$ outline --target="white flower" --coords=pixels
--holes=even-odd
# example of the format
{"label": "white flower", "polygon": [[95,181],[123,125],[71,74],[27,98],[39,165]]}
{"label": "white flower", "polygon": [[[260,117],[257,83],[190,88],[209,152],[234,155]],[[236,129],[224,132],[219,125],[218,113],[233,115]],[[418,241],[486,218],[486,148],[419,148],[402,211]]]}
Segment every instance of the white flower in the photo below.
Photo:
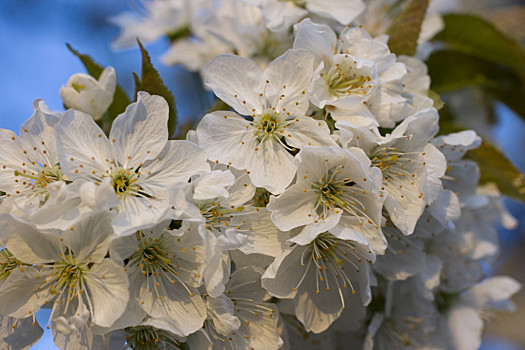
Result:
{"label": "white flower", "polygon": [[121,350],[125,349],[142,350],[156,349],[171,350],[179,350],[182,342],[183,338],[167,330],[162,328],[162,322],[158,320],[149,319],[139,325],[122,329],[111,333],[111,346],[107,350]]}
{"label": "white flower", "polygon": [[230,165],[238,169],[247,169],[251,180],[255,186],[265,188],[274,193],[280,193],[287,187],[294,177],[296,169],[291,151],[309,145],[330,145],[334,144],[329,134],[329,129],[324,121],[318,121],[305,116],[309,101],[305,91],[311,79],[313,57],[303,50],[290,50],[269,64],[264,72],[253,62],[244,58],[228,55],[220,55],[206,66],[207,85],[212,88],[216,95],[235,109],[238,113],[253,117],[252,121],[246,119],[233,112],[225,111],[214,112],[205,116],[197,127],[199,143],[205,150],[210,160]]}
{"label": "white flower", "polygon": [[[484,274],[483,269],[484,257],[486,261],[490,256],[489,252],[494,251],[493,247],[494,241],[486,241],[478,238],[477,223],[473,223],[471,219],[462,212],[462,213],[454,233],[448,230],[443,231],[439,236],[439,238],[431,240],[427,246],[428,253],[436,256],[442,261],[443,265],[441,273],[441,279],[440,290],[446,293],[457,293],[465,290],[471,287],[482,278]],[[480,256],[476,256],[477,251]],[[486,254],[479,254],[482,252]]]}
{"label": "white flower", "polygon": [[220,54],[233,53],[253,60],[263,69],[274,59],[281,55],[292,45],[293,35],[288,30],[273,32],[267,29],[263,21],[262,13],[259,8],[238,0],[223,0],[214,10],[207,13],[205,18],[197,17],[192,19],[192,37],[178,40],[173,43],[169,50],[162,58],[163,63],[170,65],[180,63],[190,70],[195,71],[201,71],[202,77],[206,76],[203,70],[205,64],[209,63],[214,57]]}
{"label": "white flower", "polygon": [[368,327],[368,332],[363,350],[389,350],[393,348],[400,348],[405,347],[409,349],[442,349],[440,346],[440,339],[435,339],[438,332],[438,320],[439,314],[435,304],[430,300],[419,294],[417,288],[415,287],[416,279],[410,279],[406,281],[387,285],[384,297],[385,297],[384,309],[379,312],[375,312]]}
{"label": "white flower", "polygon": [[180,336],[186,336],[201,328],[206,314],[204,305],[197,289],[200,285],[205,259],[205,248],[203,238],[199,232],[187,224],[183,224],[182,228],[178,230],[167,230],[165,221],[149,230],[137,231],[136,235],[130,235],[116,238],[111,242],[110,251],[112,259],[121,262],[128,258],[126,267],[130,282],[136,288],[131,293],[131,297],[141,309],[153,318],[164,319],[166,325],[164,329]]}
{"label": "white flower", "polygon": [[374,265],[374,270],[387,279],[393,281],[406,279],[421,272],[425,269],[425,263],[426,255],[424,249],[424,244],[420,239],[421,237],[416,230],[411,236],[406,236],[395,227],[391,222],[387,221],[386,225],[381,228],[387,240],[388,245],[384,255],[379,255]]}
{"label": "white flower", "polygon": [[[410,69],[391,52],[384,40],[371,38],[362,28],[348,28],[337,38],[333,30],[328,26],[316,24],[307,19],[296,25],[296,37],[293,48],[305,48],[317,57],[314,64],[316,70],[308,93],[313,104],[320,108],[326,108],[336,121],[345,120],[357,125],[368,127],[373,125],[392,128],[398,122],[413,114],[418,110],[431,107],[433,102],[423,92],[428,90],[428,80],[408,75]],[[423,69],[416,62],[404,59],[418,70]]]}
{"label": "white flower", "polygon": [[269,29],[273,31],[286,30],[304,16],[311,14],[330,20],[334,20],[340,24],[347,25],[355,18],[365,10],[365,3],[361,0],[290,0],[286,1],[272,0],[245,0],[244,1],[261,6],[266,24]]}
{"label": "white flower", "polygon": [[512,278],[504,276],[496,276],[485,280],[474,286],[469,290],[463,294],[452,296],[445,300],[446,311],[440,320],[440,325],[442,332],[442,339],[446,340],[449,348],[471,350],[478,349],[481,344],[481,338],[483,326],[483,316],[486,316],[488,311],[499,310],[514,311],[514,305],[510,299],[510,297],[521,289],[521,285]]}
{"label": "white flower", "polygon": [[446,162],[445,158],[430,141],[438,130],[438,113],[434,108],[423,110],[414,115],[407,118],[389,134],[382,137],[377,129],[370,130],[343,122],[335,123],[339,129],[341,143],[352,151],[358,148],[364,151],[371,161],[372,165],[382,170],[382,188],[388,195],[385,201],[385,206],[394,224],[406,235],[411,234],[426,205],[430,204],[438,197],[442,187],[440,178],[444,176],[446,168]]}
{"label": "white flower", "polygon": [[320,234],[312,240],[303,245],[296,244],[278,256],[265,272],[262,278],[263,285],[271,295],[281,298],[294,298],[295,314],[307,331],[317,333],[325,331],[340,316],[343,309],[353,307],[348,305],[348,293],[359,294],[363,305],[367,305],[371,300],[369,269],[369,263],[375,262],[375,256],[363,238],[351,230],[338,226],[329,231]]}
{"label": "white flower", "polygon": [[[373,1],[368,1],[365,11],[354,20],[352,24],[357,25],[362,27],[374,37],[384,37],[393,21],[403,9],[406,4],[396,3],[396,0],[377,0]],[[431,51],[432,47],[428,42],[436,34],[443,29],[444,25],[441,15],[428,10],[421,26],[421,31],[418,40],[418,51],[416,57],[425,59]],[[432,1],[432,4],[437,3]]]}
{"label": "white flower", "polygon": [[[51,319],[60,323],[64,331],[78,330],[91,323],[103,327],[110,327],[123,312],[128,300],[128,280],[122,267],[105,257],[108,251],[107,242],[113,234],[110,223],[111,215],[106,212],[99,212],[83,218],[69,229],[63,231],[41,232],[32,225],[18,221],[15,217],[5,214],[0,217],[1,225],[1,239],[7,249],[18,262],[16,268],[10,270],[9,276],[0,287],[0,294],[3,301],[0,311],[3,315],[9,315],[15,317],[26,317],[33,314],[45,304],[52,308]],[[77,318],[77,314],[82,315],[85,309],[89,312],[83,317]]]}
{"label": "white flower", "polygon": [[328,105],[337,108],[349,108],[367,100],[379,85],[378,68],[373,60],[367,57],[359,57],[342,51],[335,33],[329,26],[313,23],[310,19],[306,19],[295,26],[296,36],[293,48],[303,48],[311,52],[315,57],[314,65],[315,71],[312,83],[309,88],[309,96],[312,103],[319,108],[323,108]]}
{"label": "white flower", "polygon": [[[0,191],[6,192],[6,200],[4,206],[13,200],[16,208],[26,214],[31,214],[38,210],[46,201],[53,191],[66,182],[59,163],[58,147],[56,140],[55,126],[60,119],[60,114],[52,113],[41,99],[37,99],[33,103],[34,114],[21,127],[20,137],[10,130],[0,129]],[[66,112],[69,116],[72,112]]]}
{"label": "white flower", "polygon": [[227,53],[233,53],[231,47],[214,36],[207,34],[197,38],[182,39],[175,41],[170,47],[168,51],[161,56],[161,62],[166,65],[173,66],[180,64],[190,71],[199,71],[204,78],[204,73],[203,68],[208,63],[217,55]]}
{"label": "white flower", "polygon": [[164,35],[172,34],[184,29],[190,24],[190,20],[197,12],[211,5],[211,2],[207,0],[153,0],[149,1],[141,2],[143,7],[134,12],[125,12],[110,18],[110,22],[116,26],[120,27],[121,31],[117,38],[112,42],[113,49],[119,49],[135,45],[137,44],[137,38],[144,43],[152,42]]}
{"label": "white flower", "polygon": [[113,123],[109,139],[89,116],[78,112],[64,116],[58,126],[58,141],[61,151],[60,165],[70,179],[93,182],[98,186],[108,177],[114,190],[121,201],[117,209],[119,214],[112,220],[116,235],[128,234],[138,229],[156,224],[168,215],[171,207],[169,199],[169,190],[174,185],[187,182],[192,175],[209,171],[204,152],[195,145],[186,141],[168,141],[167,121],[168,117],[168,106],[163,98],[140,92],[136,103],[131,104],[124,113],[118,116]]}
{"label": "white flower", "polygon": [[369,168],[370,162],[363,153],[360,156],[338,147],[332,147],[308,147],[304,149],[296,156],[297,170],[297,182],[277,197],[271,197],[267,209],[272,212],[272,221],[280,230],[285,231],[306,225],[301,234],[302,239],[301,244],[312,240],[316,235],[333,227],[338,223],[365,237],[376,253],[382,254],[386,246],[386,242],[381,232],[381,211],[384,197],[378,192],[381,181],[379,169],[375,168]]}
{"label": "white flower", "polygon": [[282,341],[277,333],[278,312],[276,305],[265,302],[269,297],[265,290],[261,287],[261,273],[252,267],[245,267],[235,271],[226,285],[226,292],[216,298],[207,297],[206,302],[208,313],[208,317],[204,328],[213,342],[212,346],[222,350],[251,349],[280,349]]}
{"label": "white flower", "polygon": [[101,119],[103,115],[112,103],[116,87],[116,74],[113,67],[107,67],[101,74],[98,80],[89,75],[82,73],[77,73],[71,76],[66,85],[61,87],[60,91],[60,95],[66,107],[75,109],[91,115],[96,120]]}

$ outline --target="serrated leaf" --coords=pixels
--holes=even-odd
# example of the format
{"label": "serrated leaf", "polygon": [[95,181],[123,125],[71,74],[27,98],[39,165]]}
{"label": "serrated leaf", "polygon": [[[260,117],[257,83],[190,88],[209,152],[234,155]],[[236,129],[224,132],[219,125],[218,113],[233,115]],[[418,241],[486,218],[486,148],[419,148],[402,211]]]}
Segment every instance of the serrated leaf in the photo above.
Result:
{"label": "serrated leaf", "polygon": [[167,101],[169,108],[168,130],[170,138],[173,136],[177,123],[177,114],[174,96],[164,83],[158,72],[154,67],[151,61],[151,59],[147,51],[143,46],[141,42],[137,39],[142,55],[142,70],[140,80],[137,74],[134,73],[136,91],[135,92],[135,99],[136,99],[138,91],[145,91],[151,94],[162,96]]}
{"label": "serrated leaf", "polygon": [[388,44],[392,52],[398,55],[402,55],[415,56],[417,49],[417,44],[422,25],[429,2],[429,0],[411,0],[403,9],[394,20],[387,31],[389,35],[389,40]]}
{"label": "serrated leaf", "polygon": [[435,39],[447,43],[452,49],[477,57],[490,61],[514,67],[521,68],[525,67],[525,50],[521,44],[515,39],[503,33],[492,24],[485,20],[475,16],[469,15],[450,14],[443,16],[445,27],[443,31],[436,35]]}
{"label": "serrated leaf", "polygon": [[[117,85],[113,99],[113,101],[105,115],[98,123],[108,135],[113,120],[120,114],[124,112],[126,108],[130,103],[130,99],[120,85]],[[80,53],[69,44],[65,43],[70,52],[74,54],[81,61],[89,75],[93,76],[96,80],[99,78],[104,69],[103,67],[98,64],[88,55]]]}
{"label": "serrated leaf", "polygon": [[[520,201],[525,202],[525,179],[523,173],[506,157],[504,153],[495,146],[486,140],[483,140],[481,146],[476,149],[468,151],[465,158],[475,161],[480,168],[481,175],[480,180],[480,184],[490,183],[491,182],[496,183],[501,193]],[[445,122],[440,122],[440,135],[459,132],[466,129],[449,120]]]}

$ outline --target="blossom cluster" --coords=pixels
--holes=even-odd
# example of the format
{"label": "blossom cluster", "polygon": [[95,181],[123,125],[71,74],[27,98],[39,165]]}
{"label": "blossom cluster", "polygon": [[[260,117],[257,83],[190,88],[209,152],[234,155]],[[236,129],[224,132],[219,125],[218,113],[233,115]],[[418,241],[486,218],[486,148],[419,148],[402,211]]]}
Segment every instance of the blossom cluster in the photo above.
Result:
{"label": "blossom cluster", "polygon": [[143,92],[114,120],[109,136],[95,123],[110,105],[117,81],[113,68],[107,68],[98,80],[83,74],[74,75],[60,93],[69,111],[52,113],[40,98],[33,103],[34,115],[20,127],[20,135],[0,128],[0,268],[0,331],[8,349],[26,349],[42,335],[34,314],[41,308],[52,309],[48,324],[60,349],[392,349],[475,349],[479,346],[484,314],[492,309],[512,309],[510,298],[521,286],[509,276],[486,277],[486,268],[499,254],[496,224],[512,227],[515,220],[505,211],[496,188],[478,185],[479,167],[464,155],[481,144],[481,138],[472,130],[437,137],[439,116],[428,94],[430,81],[424,63],[416,57],[397,56],[389,50],[388,36],[364,30],[377,14],[360,0],[250,1],[153,1],[141,20],[123,14],[113,20],[125,28],[114,44],[121,47],[138,36],[151,40],[163,35],[191,29],[192,38],[176,40],[164,60],[202,71],[206,86],[231,109],[207,113],[185,140],[170,140],[168,133],[169,106],[162,97]]}

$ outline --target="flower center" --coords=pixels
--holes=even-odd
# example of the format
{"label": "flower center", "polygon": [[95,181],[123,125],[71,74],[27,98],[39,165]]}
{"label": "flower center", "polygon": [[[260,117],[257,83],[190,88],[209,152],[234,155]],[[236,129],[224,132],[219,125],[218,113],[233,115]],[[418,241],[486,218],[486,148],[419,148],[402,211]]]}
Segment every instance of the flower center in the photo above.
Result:
{"label": "flower center", "polygon": [[255,49],[253,55],[254,58],[260,58],[266,61],[271,61],[283,54],[286,50],[294,42],[289,42],[291,41],[289,36],[283,37],[268,30],[265,30],[265,32],[260,32],[254,39],[254,43]]}
{"label": "flower center", "polygon": [[386,148],[378,148],[371,157],[372,165],[379,167],[383,171],[384,171],[397,164],[400,157],[404,156],[404,153],[398,153],[396,148],[384,147]]}
{"label": "flower center", "polygon": [[311,185],[311,188],[318,194],[317,207],[318,208],[317,212],[322,217],[326,217],[329,211],[333,212],[335,208],[340,208],[342,209],[347,208],[350,199],[349,194],[350,193],[356,194],[355,190],[351,189],[357,184],[349,178],[340,178],[336,175],[342,172],[339,166],[338,168],[327,170],[327,176],[322,178],[317,182]]}
{"label": "flower center", "polygon": [[126,341],[129,348],[135,350],[153,350],[169,348],[173,346],[177,348],[180,346],[180,343],[166,332],[154,328],[150,326],[139,326],[135,327],[129,327],[124,329],[126,336]]}
{"label": "flower center", "polygon": [[142,273],[148,276],[159,271],[166,271],[173,270],[172,261],[168,253],[164,247],[164,237],[162,234],[159,238],[146,237],[141,231],[137,236],[139,248],[132,256],[130,260],[132,265],[139,266],[142,268]]}
{"label": "flower center", "polygon": [[[34,172],[30,175],[25,171],[21,172],[15,169],[14,175],[22,177],[28,180],[23,180],[22,184],[27,186],[30,191],[36,192],[43,195],[47,195],[47,185],[52,182],[61,181],[63,177],[60,166],[57,164],[51,167],[44,164],[38,172]],[[16,181],[20,183],[20,180]]]}
{"label": "flower center", "polygon": [[200,209],[201,216],[202,214],[206,221],[206,228],[223,226],[227,226],[233,216],[230,214],[240,212],[244,210],[244,206],[228,208],[222,206],[220,202],[204,200],[202,201],[195,201],[195,205]]}
{"label": "flower center", "polygon": [[416,162],[411,158],[420,154],[424,155],[426,153],[410,152],[400,152],[394,147],[380,147],[375,150],[370,158],[373,166],[380,168],[382,172],[384,180],[388,183],[396,178],[400,181],[413,182],[417,175],[412,172]]}
{"label": "flower center", "polygon": [[[363,263],[363,256],[357,246],[350,241],[339,239],[330,233],[326,232],[321,234],[309,244],[309,250],[311,254],[311,264],[315,265],[316,277],[316,284],[317,288],[316,293],[320,293],[320,288],[323,284],[327,291],[331,290],[330,281],[336,283],[335,287],[340,290],[349,286],[352,290],[352,294],[355,294],[355,290],[345,268],[354,268],[356,272],[360,272],[360,264]],[[344,306],[343,298],[342,302]]]}
{"label": "flower center", "polygon": [[271,193],[269,191],[262,187],[257,187],[253,199],[253,205],[256,207],[266,207],[269,202],[270,197]]}
{"label": "flower center", "polygon": [[254,118],[253,124],[256,129],[256,135],[259,142],[262,142],[267,139],[272,138],[281,139],[284,132],[283,127],[285,123],[281,119],[280,115],[272,109],[267,109],[262,113]]}
{"label": "flower center", "polygon": [[87,263],[76,264],[74,259],[67,259],[71,261],[64,260],[60,263],[56,263],[53,267],[52,274],[56,281],[54,285],[52,286],[50,292],[52,296],[56,294],[66,287],[68,288],[70,292],[73,296],[78,296],[77,292],[82,289],[82,279],[85,272],[89,270]]}
{"label": "flower center", "polygon": [[372,90],[373,84],[367,71],[368,69],[362,68],[360,69],[356,67],[356,63],[350,55],[345,55],[346,59],[332,66],[327,73],[323,74],[323,76],[327,84],[332,95],[336,97],[343,97],[349,95],[356,95],[364,96]]}
{"label": "flower center", "polygon": [[123,167],[113,168],[111,174],[111,181],[116,194],[122,199],[129,195],[134,196],[138,194],[141,189],[139,185],[136,184],[137,179],[138,181],[139,175],[135,171],[128,169],[124,169]]}
{"label": "flower center", "polygon": [[12,254],[7,248],[3,247],[0,251],[0,283],[4,281],[11,273],[12,270],[22,265],[22,262],[15,258]]}

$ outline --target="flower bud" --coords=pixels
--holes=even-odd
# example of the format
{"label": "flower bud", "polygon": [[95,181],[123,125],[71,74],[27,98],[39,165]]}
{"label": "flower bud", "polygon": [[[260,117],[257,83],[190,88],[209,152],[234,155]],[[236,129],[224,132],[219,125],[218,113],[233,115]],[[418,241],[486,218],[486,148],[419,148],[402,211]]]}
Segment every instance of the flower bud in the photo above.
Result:
{"label": "flower bud", "polygon": [[75,109],[86,113],[92,116],[95,120],[99,120],[112,103],[114,94],[116,87],[116,74],[113,67],[107,67],[102,73],[98,81],[91,76],[83,73],[77,73],[72,75],[68,81],[66,86],[62,86],[60,90],[60,95],[66,107]]}

